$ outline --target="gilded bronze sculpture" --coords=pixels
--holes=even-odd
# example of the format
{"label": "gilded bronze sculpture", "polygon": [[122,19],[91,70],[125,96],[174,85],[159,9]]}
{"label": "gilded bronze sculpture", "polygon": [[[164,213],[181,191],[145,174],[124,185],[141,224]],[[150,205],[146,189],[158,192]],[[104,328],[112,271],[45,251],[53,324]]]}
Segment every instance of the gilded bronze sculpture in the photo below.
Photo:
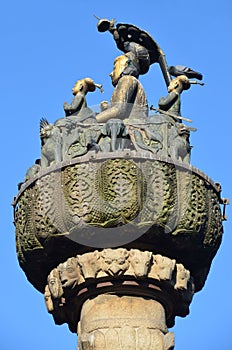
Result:
{"label": "gilded bronze sculpture", "polygon": [[[97,118],[98,122],[103,123],[110,119],[117,118],[122,119],[126,119],[128,118],[133,119],[138,118],[142,120],[147,118],[148,114],[148,104],[144,90],[141,84],[138,79],[140,71],[139,55],[137,55],[132,52],[129,52],[125,54],[116,58],[114,62],[114,69],[110,74],[112,81],[112,83],[115,88],[111,100],[111,106],[107,109],[98,114]],[[148,50],[140,49],[140,45],[137,45],[144,56],[144,50],[147,55],[145,59],[149,58],[147,51]]]}
{"label": "gilded bronze sculpture", "polygon": [[74,98],[71,104],[69,104],[66,102],[64,102],[64,108],[65,114],[66,116],[75,115],[75,116],[86,110],[87,106],[86,98],[85,97],[88,92],[92,92],[95,91],[96,87],[102,90],[102,86],[98,84],[94,83],[94,81],[90,78],[86,78],[84,79],[78,80],[75,84],[72,90],[72,92],[74,96]]}
{"label": "gilded bronze sculpture", "polygon": [[[176,316],[185,317],[189,312],[189,306],[195,293],[203,288],[213,259],[222,240],[224,214],[221,210],[221,205],[228,204],[228,200],[221,197],[221,186],[213,181],[204,173],[190,165],[190,133],[193,129],[182,122],[189,121],[180,114],[180,94],[198,81],[190,79],[202,79],[202,75],[185,67],[170,68],[161,49],[148,33],[131,24],[118,24],[104,19],[98,21],[98,30],[102,32],[109,31],[123,54],[115,59],[111,78],[114,89],[110,103],[102,101],[99,113],[86,106],[86,94],[95,90],[99,85],[89,78],[80,79],[73,88],[74,99],[70,104],[64,103],[65,117],[59,119],[52,125],[43,117],[40,122],[41,158],[29,169],[14,201],[14,220],[16,228],[16,243],[19,262],[28,279],[37,290],[43,293],[48,312],[52,315],[56,324],[67,323],[71,331],[78,334],[78,350],[148,349],[169,350],[174,349],[174,334],[167,329],[174,325]],[[149,111],[145,90],[139,81],[139,74],[147,74],[152,63],[159,63],[168,89],[166,97],[159,98],[157,113]]]}

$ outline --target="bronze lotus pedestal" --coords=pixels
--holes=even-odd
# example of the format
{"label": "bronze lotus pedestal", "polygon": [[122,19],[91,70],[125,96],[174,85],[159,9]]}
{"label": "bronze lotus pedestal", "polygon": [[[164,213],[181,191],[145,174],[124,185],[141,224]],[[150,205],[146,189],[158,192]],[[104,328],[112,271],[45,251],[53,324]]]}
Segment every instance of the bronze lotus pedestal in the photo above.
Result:
{"label": "bronze lotus pedestal", "polygon": [[15,219],[17,239],[17,250],[20,264],[30,281],[39,291],[44,292],[47,309],[53,316],[56,324],[68,323],[71,332],[79,332],[79,349],[171,349],[174,345],[173,334],[168,332],[167,327],[173,327],[175,316],[186,317],[194,293],[203,287],[212,260],[221,242],[222,230],[220,204],[220,188],[205,175],[193,167],[154,155],[133,150],[125,150],[110,153],[90,152],[81,157],[59,163],[41,171],[35,176],[24,184],[15,200]]}
{"label": "bronze lotus pedestal", "polygon": [[[191,81],[189,75],[198,73],[191,70],[182,70],[181,75],[172,80],[163,52],[147,33],[134,26],[120,24],[115,27],[112,21],[102,20],[99,25],[99,31],[109,30],[124,55],[116,59],[111,77],[115,88],[109,105],[105,100],[99,113],[87,107],[86,94],[101,86],[89,78],[81,79],[73,88],[74,99],[71,104],[64,103],[65,116],[52,124],[43,118],[40,125],[41,157],[27,172],[24,183],[20,184],[18,193],[14,200],[14,220],[16,228],[17,253],[20,265],[32,285],[44,295],[48,312],[52,315],[56,324],[67,323],[71,332],[78,333],[78,350],[137,350],[142,349],[169,350],[174,348],[174,334],[167,329],[174,325],[176,316],[185,317],[189,312],[189,306],[194,294],[203,288],[212,261],[220,245],[223,231],[221,206],[228,202],[221,198],[221,187],[202,172],[190,165],[190,150],[189,137],[191,128],[183,124],[184,119],[180,113],[180,93],[190,87]],[[168,97],[160,99],[158,113],[151,115],[148,111],[145,93],[138,79],[139,75],[147,72],[151,63],[159,62],[168,88]]]}

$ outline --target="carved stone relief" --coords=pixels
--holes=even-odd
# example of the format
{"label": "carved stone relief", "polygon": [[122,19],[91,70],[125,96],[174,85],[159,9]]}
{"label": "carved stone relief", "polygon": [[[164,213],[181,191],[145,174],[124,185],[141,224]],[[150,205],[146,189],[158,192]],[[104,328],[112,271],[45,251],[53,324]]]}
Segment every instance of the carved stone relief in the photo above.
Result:
{"label": "carved stone relief", "polygon": [[102,277],[107,275],[115,277],[124,274],[127,269],[128,271],[129,265],[129,263],[128,258],[129,254],[127,250],[123,248],[119,248],[115,250],[113,249],[104,249],[101,253],[101,267],[99,275]]}
{"label": "carved stone relief", "polygon": [[147,251],[142,251],[135,249],[128,250],[124,248],[112,249],[108,248],[101,251],[96,251],[70,258],[65,262],[61,264],[56,268],[52,270],[48,277],[48,286],[53,298],[60,298],[67,287],[72,289],[77,287],[90,279],[98,279],[102,277],[125,277],[130,276],[136,278],[149,278],[161,281],[169,281],[172,285],[173,283],[176,290],[188,290],[190,282],[192,284],[189,271],[185,269],[183,265],[176,263],[176,261],[167,257],[159,255],[160,254],[155,255]]}
{"label": "carved stone relief", "polygon": [[[46,287],[44,296],[48,311],[53,314],[55,321],[58,317],[60,323],[67,322],[71,330],[74,331],[78,321],[82,305],[86,299],[91,299],[99,295],[106,293],[114,294],[121,293],[133,295],[141,294],[162,303],[165,307],[166,312],[167,324],[172,327],[176,315],[183,316],[189,313],[189,308],[194,292],[194,283],[189,271],[181,264],[176,263],[176,261],[167,257],[153,254],[148,251],[141,251],[137,249],[128,250],[124,248],[120,248],[114,249],[108,248],[101,251],[97,250],[70,258],[51,271],[48,277],[48,283]],[[73,320],[73,309],[75,316]],[[165,292],[163,296],[163,289]]]}

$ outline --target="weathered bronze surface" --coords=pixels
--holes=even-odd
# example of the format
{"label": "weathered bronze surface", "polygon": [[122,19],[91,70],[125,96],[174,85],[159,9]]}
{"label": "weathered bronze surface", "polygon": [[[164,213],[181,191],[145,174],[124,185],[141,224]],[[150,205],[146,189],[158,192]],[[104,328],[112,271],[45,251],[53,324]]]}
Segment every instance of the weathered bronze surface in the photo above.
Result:
{"label": "weathered bronze surface", "polygon": [[[17,248],[20,264],[27,274],[30,280],[40,291],[44,290],[47,273],[57,264],[75,253],[92,250],[84,246],[89,242],[92,247],[114,246],[127,243],[127,238],[119,238],[123,234],[128,235],[128,241],[133,240],[132,246],[144,248],[175,258],[189,268],[196,279],[195,283],[198,290],[203,284],[212,260],[221,242],[222,228],[220,206],[220,194],[217,187],[206,175],[182,162],[173,162],[171,158],[158,157],[147,152],[129,151],[100,153],[91,152],[81,158],[74,158],[71,164],[64,161],[39,172],[36,177],[24,185],[15,201],[15,220],[17,239]],[[117,227],[120,233],[118,239],[113,239],[108,227]]]}
{"label": "weathered bronze surface", "polygon": [[[182,123],[191,121],[181,115],[180,103],[181,93],[193,84],[204,84],[190,78],[202,80],[202,74],[184,66],[168,66],[163,51],[148,33],[131,24],[115,24],[113,20],[101,19],[98,23],[98,30],[102,32],[109,31],[123,54],[115,59],[111,78],[114,89],[110,102],[102,101],[97,112],[87,106],[86,94],[102,87],[90,78],[78,80],[72,90],[74,97],[71,103],[64,102],[64,117],[57,120],[52,124],[42,117],[40,122],[41,156],[26,172],[24,182],[19,184],[19,191],[13,202],[17,252],[20,265],[33,286],[43,293],[48,312],[52,314],[56,324],[68,323],[71,332],[78,332],[78,350],[131,349],[142,349],[173,350],[175,336],[166,329],[173,326],[176,316],[186,317],[194,293],[203,288],[213,259],[220,245],[223,232],[222,221],[225,217],[225,206],[229,201],[221,197],[221,186],[199,170],[190,165],[191,146],[189,133],[196,130]],[[158,112],[152,114],[149,109],[145,91],[139,80],[139,74],[147,74],[152,63],[159,63],[168,89],[167,96],[159,99],[158,108],[150,107]],[[222,213],[220,205],[224,205]]]}

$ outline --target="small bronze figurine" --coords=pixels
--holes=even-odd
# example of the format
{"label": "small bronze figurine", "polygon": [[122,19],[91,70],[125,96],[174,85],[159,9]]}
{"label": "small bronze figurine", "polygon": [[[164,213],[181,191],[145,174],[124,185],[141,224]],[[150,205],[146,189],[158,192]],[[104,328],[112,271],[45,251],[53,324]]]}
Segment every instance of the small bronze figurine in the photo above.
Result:
{"label": "small bronze figurine", "polygon": [[102,85],[98,84],[95,83],[92,79],[88,78],[83,78],[85,79],[78,80],[75,84],[72,90],[74,97],[70,105],[66,102],[64,102],[64,109],[66,116],[75,115],[79,114],[84,109],[87,107],[86,96],[88,92],[92,92],[96,90],[96,87],[102,90]]}

